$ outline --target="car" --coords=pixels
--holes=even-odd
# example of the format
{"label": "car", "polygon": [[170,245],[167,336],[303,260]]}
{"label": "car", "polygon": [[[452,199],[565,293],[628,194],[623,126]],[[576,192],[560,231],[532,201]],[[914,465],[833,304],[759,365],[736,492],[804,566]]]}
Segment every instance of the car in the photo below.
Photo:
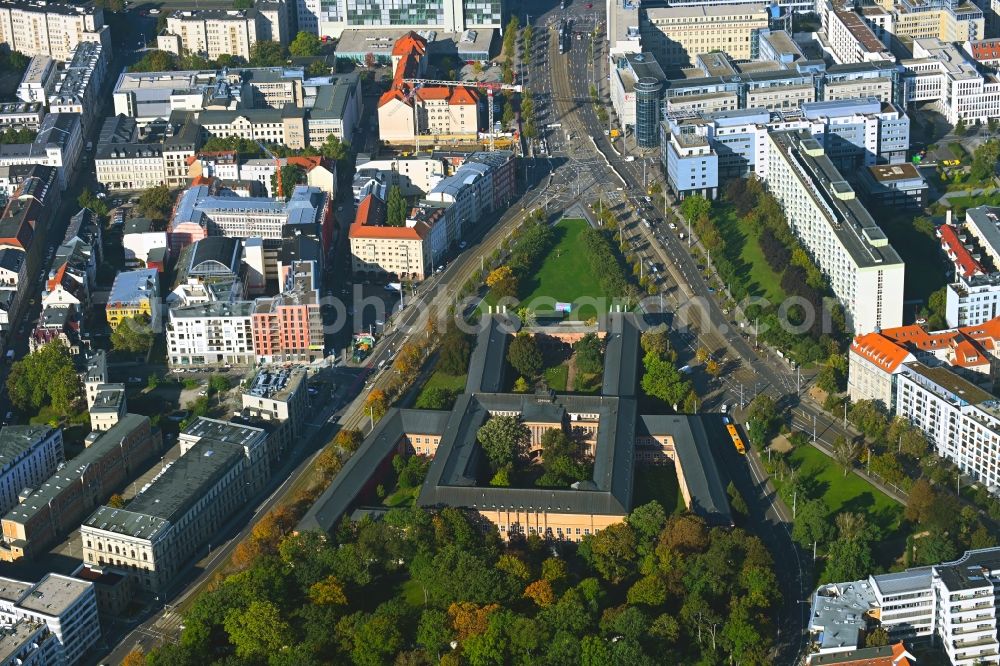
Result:
{"label": "car", "polygon": [[669,222],[668,226],[670,230],[675,230],[677,229],[677,225],[673,222]]}
{"label": "car", "polygon": [[680,373],[685,374],[689,374],[692,372],[692,368],[688,365],[683,365],[679,370]]}
{"label": "car", "polygon": [[151,15],[159,15],[161,10],[154,8],[153,9],[149,9],[148,12]]}
{"label": "car", "polygon": [[208,391],[207,389],[203,389],[198,392],[198,395],[203,397],[208,395]]}
{"label": "car", "polygon": [[436,272],[439,273],[443,272],[444,271],[444,267],[445,266],[442,265],[438,266]]}
{"label": "car", "polygon": [[182,374],[187,372],[187,370],[183,368],[175,368],[170,371],[177,374]]}
{"label": "car", "polygon": [[463,241],[462,240],[459,244],[459,248],[463,250],[466,249],[467,245],[467,242]]}

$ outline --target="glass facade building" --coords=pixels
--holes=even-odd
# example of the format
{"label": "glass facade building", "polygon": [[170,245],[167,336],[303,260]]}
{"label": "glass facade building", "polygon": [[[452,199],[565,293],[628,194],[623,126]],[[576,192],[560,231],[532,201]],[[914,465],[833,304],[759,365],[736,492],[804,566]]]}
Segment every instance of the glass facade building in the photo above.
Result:
{"label": "glass facade building", "polygon": [[658,79],[650,77],[644,77],[635,82],[635,111],[636,115],[635,132],[638,147],[654,148],[659,145],[659,116],[661,83]]}

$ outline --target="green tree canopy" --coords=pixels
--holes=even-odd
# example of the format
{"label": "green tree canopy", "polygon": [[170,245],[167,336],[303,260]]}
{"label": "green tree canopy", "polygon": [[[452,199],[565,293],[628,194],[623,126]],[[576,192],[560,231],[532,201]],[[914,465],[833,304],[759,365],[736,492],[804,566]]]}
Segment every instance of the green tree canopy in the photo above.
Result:
{"label": "green tree canopy", "polygon": [[111,334],[111,345],[117,351],[132,353],[147,353],[152,346],[155,334],[152,329],[150,320],[147,315],[140,314],[133,317],[124,317]]}
{"label": "green tree canopy", "polygon": [[600,372],[603,364],[603,352],[601,340],[593,333],[589,333],[572,345],[575,357],[574,360],[578,371],[590,374]]}
{"label": "green tree canopy", "polygon": [[438,366],[443,372],[455,376],[464,375],[467,371],[471,349],[470,337],[460,329],[453,318],[449,318],[446,325],[446,329],[442,336],[439,354]]}
{"label": "green tree canopy", "polygon": [[12,365],[6,384],[9,396],[14,406],[23,411],[36,411],[49,403],[56,412],[67,416],[74,408],[80,396],[81,385],[68,349],[61,341],[52,341]]}
{"label": "green tree canopy", "polygon": [[322,44],[318,36],[312,33],[300,30],[287,49],[292,56],[301,57],[315,56],[320,55],[322,48]]}
{"label": "green tree canopy", "polygon": [[489,418],[478,430],[476,435],[494,470],[497,470],[514,463],[525,454],[530,437],[530,432],[518,416],[508,415],[497,415]]}
{"label": "green tree canopy", "polygon": [[150,50],[145,53],[141,59],[131,66],[130,71],[135,72],[147,72],[174,71],[177,67],[177,58],[173,54],[160,50]]}
{"label": "green tree canopy", "polygon": [[387,210],[386,225],[394,227],[401,227],[405,225],[406,219],[408,212],[408,205],[400,189],[397,185],[392,185],[389,190],[387,204]]}
{"label": "green tree canopy", "polygon": [[520,375],[531,378],[537,377],[541,373],[543,366],[543,359],[541,351],[534,336],[523,332],[516,335],[509,345],[507,356],[508,361]]}
{"label": "green tree canopy", "polygon": [[285,49],[280,43],[267,40],[257,40],[251,47],[249,64],[253,67],[271,67],[284,65],[286,60],[286,54]]}
{"label": "green tree canopy", "polygon": [[691,389],[691,385],[671,362],[663,359],[654,353],[646,353],[643,362],[645,369],[641,382],[642,389],[649,396],[661,399],[669,405],[680,405]]}
{"label": "green tree canopy", "polygon": [[158,185],[144,191],[140,196],[135,208],[139,214],[145,217],[156,220],[168,220],[174,203],[174,197],[166,185]]}

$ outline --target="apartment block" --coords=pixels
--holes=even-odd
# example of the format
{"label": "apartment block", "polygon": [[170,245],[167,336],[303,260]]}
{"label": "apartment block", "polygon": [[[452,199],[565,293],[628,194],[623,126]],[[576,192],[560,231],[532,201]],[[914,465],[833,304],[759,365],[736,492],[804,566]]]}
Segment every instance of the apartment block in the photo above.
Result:
{"label": "apartment block", "polygon": [[261,429],[200,417],[180,435],[181,457],[165,466],[152,482],[131,501],[125,510],[104,506],[97,509],[80,528],[85,564],[113,566],[126,572],[141,590],[150,594],[161,592],[171,584],[193,557],[215,538],[231,516],[244,508],[263,487],[270,474],[266,432]]}
{"label": "apartment block", "polygon": [[[310,398],[318,389],[308,388],[306,369],[299,367],[265,366],[259,370],[243,393],[241,399],[242,408],[238,413],[239,417],[253,423],[264,423],[271,427],[269,434],[269,448],[273,466],[277,461],[277,457],[283,455],[303,433],[309,411]],[[326,396],[317,396],[317,400],[325,400]]]}
{"label": "apartment block", "polygon": [[803,103],[795,110],[770,112],[762,108],[712,112],[671,112],[662,124],[661,153],[670,188],[681,196],[697,192],[713,197],[719,182],[731,177],[744,177],[752,173],[765,179],[767,170],[767,135],[774,131],[802,130],[809,133],[822,143],[827,155],[841,171],[852,171],[880,163],[901,164],[905,159],[910,133],[909,118],[901,108],[874,98]]}
{"label": "apartment block", "polygon": [[301,167],[306,173],[306,185],[317,188],[330,195],[331,199],[336,198],[337,190],[336,164],[322,157],[304,156],[271,159],[265,158],[242,159],[236,152],[206,153],[198,153],[190,162],[189,173],[190,179],[205,178],[215,178],[225,181],[239,181],[259,183],[262,190],[269,197],[276,197],[277,193],[272,186],[272,176],[279,173],[281,167],[291,165]]}
{"label": "apartment block", "polygon": [[166,175],[162,144],[124,143],[98,143],[94,157],[94,161],[97,181],[111,191],[145,190],[164,184],[166,180]]}
{"label": "apartment block", "polygon": [[[264,21],[256,9],[236,10],[205,10],[175,11],[167,18],[165,33],[157,36],[157,47],[162,50],[179,55],[183,53],[201,54],[210,59],[217,59],[220,55],[227,54],[249,60],[252,46],[263,37]],[[268,30],[274,30],[269,24]]]}
{"label": "apartment block", "polygon": [[386,225],[386,207],[385,202],[370,193],[359,205],[349,233],[352,259],[352,273],[371,279],[382,278],[419,281],[429,275],[432,268],[430,245],[427,239],[431,229],[422,221],[411,226],[394,227]]}
{"label": "apartment block", "polygon": [[309,363],[325,357],[324,332],[319,300],[321,275],[319,266],[314,261],[297,261],[288,266],[283,276],[279,276],[282,292],[274,297],[256,299],[253,309],[252,326],[255,352],[259,360],[270,363],[293,362]]}
{"label": "apartment block", "polygon": [[27,426],[9,425],[0,428],[0,511],[5,514],[18,503],[20,494],[28,489],[37,487],[54,473],[58,467],[65,459],[61,429],[44,426]]}
{"label": "apartment block", "polygon": [[811,606],[809,629],[811,640],[809,664],[837,663],[836,656],[849,654],[864,646],[864,638],[877,628],[886,628],[891,641],[912,638],[930,638],[943,649],[949,662],[955,666],[997,663],[1000,646],[997,637],[996,589],[1000,582],[1000,548],[968,550],[957,560],[885,575],[872,575],[864,580],[823,585],[814,593]]}
{"label": "apartment block", "polygon": [[955,280],[946,287],[946,318],[950,326],[969,326],[980,325],[1000,315],[1000,209],[987,206],[981,206],[966,210],[964,224],[952,224],[950,213],[946,223],[937,228],[936,232],[941,243],[941,248],[954,266]]}
{"label": "apartment block", "polygon": [[[41,636],[44,642],[55,639],[55,659],[43,662],[42,658],[52,653],[52,648],[43,644],[28,647],[27,655],[36,660],[24,664],[79,664],[89,650],[101,640],[101,634],[95,590],[92,583],[56,573],[48,573],[37,583],[24,582],[8,578],[0,578],[0,623]],[[45,626],[47,632],[35,632],[39,625]],[[16,664],[20,662],[12,661],[7,663]]]}
{"label": "apartment block", "polygon": [[261,0],[253,5],[260,17],[259,26],[259,39],[276,42],[286,45],[292,41],[297,33],[292,23],[289,4],[284,0]]}
{"label": "apartment block", "polygon": [[45,114],[44,102],[12,102],[10,103],[0,103],[0,132],[9,128],[18,129],[26,129],[38,131]]}
{"label": "apartment block", "polygon": [[857,200],[853,190],[830,160],[819,141],[805,132],[768,132],[766,185],[784,209],[790,227],[812,255],[820,269],[829,278],[832,290],[845,309],[849,327],[858,334],[901,325],[904,264],[870,214]]}
{"label": "apartment block", "polygon": [[21,497],[21,502],[3,516],[2,525],[4,542],[0,548],[0,560],[11,561],[42,552],[61,536],[76,528],[81,520],[99,504],[142,471],[151,458],[161,451],[161,433],[153,430],[147,417],[127,413],[116,425],[96,438],[87,448],[40,485]]}
{"label": "apartment block", "polygon": [[761,4],[725,4],[658,8],[649,8],[645,10],[647,20],[640,25],[644,50],[650,50],[664,69],[674,69],[690,66],[697,55],[720,51],[737,60],[751,60],[756,54],[759,32],[769,27],[766,6]]}
{"label": "apartment block", "polygon": [[6,662],[20,666],[45,666],[56,663],[60,657],[59,653],[61,649],[58,640],[45,624],[26,620],[20,620],[0,629],[0,658]]}
{"label": "apartment block", "polygon": [[19,100],[28,103],[46,103],[50,94],[59,80],[58,63],[51,57],[47,55],[37,55],[32,57],[18,86],[16,94]]}
{"label": "apartment block", "polygon": [[124,384],[102,384],[98,386],[94,401],[89,409],[92,432],[101,432],[109,430],[122,420],[127,413],[126,389]]}
{"label": "apartment block", "polygon": [[60,77],[47,99],[50,113],[79,113],[83,131],[87,133],[97,120],[95,115],[100,107],[99,96],[107,74],[109,51],[98,42],[82,42],[74,48],[71,59],[64,66],[60,72]]}
{"label": "apartment block", "polygon": [[0,166],[26,165],[34,164],[52,167],[56,169],[60,189],[64,189],[80,166],[80,158],[83,148],[83,133],[80,113],[49,113],[43,119],[34,142],[23,144],[8,144],[0,145]]}
{"label": "apartment block", "polygon": [[219,365],[252,366],[257,362],[254,351],[252,325],[253,303],[248,301],[230,302],[207,302],[173,307],[168,311],[166,328],[168,359],[171,367],[182,367],[204,365]]}
{"label": "apartment block", "polygon": [[894,61],[895,58],[888,48],[875,34],[864,19],[856,12],[831,8],[820,15],[825,19],[824,29],[832,54],[838,63],[845,64],[878,61]]}
{"label": "apartment block", "polygon": [[148,317],[153,330],[158,330],[160,320],[159,276],[156,269],[141,269],[132,271],[121,271],[116,275],[105,307],[108,324],[114,330],[125,318]]}
{"label": "apartment block", "polygon": [[75,6],[67,4],[46,2],[41,0],[5,0],[0,6],[0,43],[5,43],[11,51],[17,51],[29,56],[45,55],[59,61],[69,61],[74,48],[81,42],[100,42],[110,48],[110,33],[104,23],[103,9],[92,5]]}

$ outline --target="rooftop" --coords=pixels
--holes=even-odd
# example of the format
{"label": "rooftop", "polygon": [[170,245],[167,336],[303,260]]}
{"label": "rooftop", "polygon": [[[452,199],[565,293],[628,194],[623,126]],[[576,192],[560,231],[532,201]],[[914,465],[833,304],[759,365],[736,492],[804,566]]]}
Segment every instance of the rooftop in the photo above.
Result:
{"label": "rooftop", "polygon": [[107,413],[109,412],[116,413],[121,410],[126,397],[124,384],[102,384],[97,387],[97,392],[95,396],[94,403],[90,410],[93,413]]}
{"label": "rooftop", "polygon": [[857,42],[863,49],[870,53],[878,53],[887,52],[887,48],[874,34],[866,22],[859,16],[853,12],[847,11],[836,11],[835,13]]}
{"label": "rooftop", "polygon": [[123,271],[117,274],[114,281],[108,297],[108,304],[133,304],[144,300],[158,298],[158,273],[156,269],[141,269],[132,271]]}
{"label": "rooftop", "polygon": [[59,616],[71,607],[83,596],[92,592],[93,584],[72,577],[54,573],[49,573],[43,577],[41,581],[33,587],[29,594],[22,599],[18,606],[32,612],[55,617]]}
{"label": "rooftop", "polygon": [[42,442],[48,439],[54,431],[50,426],[17,425],[8,425],[0,428],[0,469],[4,469],[21,457],[24,453],[29,451]]}
{"label": "rooftop", "polygon": [[903,365],[916,375],[925,379],[935,386],[964,403],[976,405],[997,400],[993,395],[958,375],[946,367],[931,367],[919,362],[910,362]]}
{"label": "rooftop", "polygon": [[250,317],[254,310],[254,303],[250,301],[236,301],[232,302],[214,301],[174,307],[169,310],[170,319],[221,317]]}
{"label": "rooftop", "polygon": [[993,585],[989,578],[996,578],[1000,571],[1000,548],[993,548],[966,551],[958,560],[933,566],[934,571],[950,592],[971,589],[989,587],[992,595]]}
{"label": "rooftop", "polygon": [[0,663],[9,664],[20,664],[21,660],[15,658],[25,644],[35,636],[41,629],[44,633],[48,631],[45,624],[26,620],[18,620],[11,625],[7,625],[0,628]]}
{"label": "rooftop", "polygon": [[244,392],[244,396],[263,398],[279,401],[287,400],[300,386],[305,377],[305,371],[301,368],[287,368],[278,366],[270,367],[263,368],[254,376],[248,389]]}
{"label": "rooftop", "polygon": [[814,594],[812,600],[809,625],[810,632],[814,634],[814,640],[822,649],[853,648],[858,646],[862,631],[867,627],[867,615],[878,606],[874,591],[868,581],[860,580],[851,582],[827,585],[819,588]]}
{"label": "rooftop", "polygon": [[924,180],[916,166],[910,163],[901,163],[903,164],[885,165],[876,165],[868,167],[869,172],[876,182],[885,183],[908,180]]}

